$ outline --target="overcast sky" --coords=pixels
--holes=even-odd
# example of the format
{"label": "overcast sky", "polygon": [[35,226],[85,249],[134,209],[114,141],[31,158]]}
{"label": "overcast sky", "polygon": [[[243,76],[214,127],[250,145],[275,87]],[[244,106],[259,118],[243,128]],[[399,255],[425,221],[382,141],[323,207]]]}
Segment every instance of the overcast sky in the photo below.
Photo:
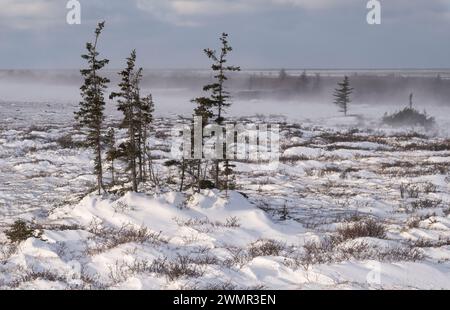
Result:
{"label": "overcast sky", "polygon": [[81,0],[82,10],[82,25],[70,25],[66,24],[67,0],[0,0],[0,68],[78,68],[83,64],[80,56],[87,41],[92,40],[95,24],[100,20],[106,20],[107,25],[100,43],[100,50],[105,57],[111,59],[111,68],[121,68],[132,47],[137,49],[140,65],[147,68],[206,68],[209,64],[201,50],[206,47],[217,47],[220,32],[228,32],[234,49],[232,62],[245,68],[450,68],[450,0],[382,0],[382,24],[374,26],[366,24],[367,0]]}

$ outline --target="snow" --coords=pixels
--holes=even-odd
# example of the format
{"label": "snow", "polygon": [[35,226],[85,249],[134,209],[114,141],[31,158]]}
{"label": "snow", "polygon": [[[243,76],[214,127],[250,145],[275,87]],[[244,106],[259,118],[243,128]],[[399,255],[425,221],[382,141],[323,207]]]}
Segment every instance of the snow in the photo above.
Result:
{"label": "snow", "polygon": [[[294,268],[285,262],[292,258],[286,253],[275,255],[251,257],[240,266],[221,265],[230,255],[230,248],[246,249],[260,240],[273,240],[299,249],[306,241],[317,239],[319,235],[311,233],[296,221],[276,222],[239,193],[231,192],[227,195],[213,190],[187,197],[175,191],[151,197],[145,194],[129,193],[120,198],[100,198],[92,193],[75,205],[61,207],[52,212],[49,218],[53,225],[69,225],[85,228],[61,231],[44,229],[42,240],[31,238],[21,244],[17,252],[11,256],[1,268],[3,272],[0,281],[7,283],[6,270],[48,270],[67,278],[66,282],[38,281],[20,284],[19,288],[60,288],[77,287],[85,273],[100,280],[105,287],[120,289],[158,289],[179,288],[191,285],[193,280],[182,278],[171,282],[161,276],[143,271],[137,274],[123,266],[139,262],[144,263],[163,257],[175,258],[179,255],[202,255],[205,251],[220,261],[206,268],[206,274],[196,279],[196,285],[208,285],[221,278],[238,286],[243,282],[249,287],[263,287],[276,289],[337,288],[407,288],[450,289],[449,268],[427,261],[410,263],[404,262],[381,263],[374,261],[352,261],[313,266],[306,268]],[[107,228],[120,231],[121,227],[146,227],[153,233],[160,233],[166,241],[161,243],[148,242],[127,242],[112,248],[107,248],[91,255],[86,253],[86,244],[96,243],[92,227],[95,222],[96,229]],[[347,246],[352,247],[353,242],[368,242],[371,248],[388,248],[397,245],[397,241],[372,238],[353,239]],[[449,258],[450,248],[446,247],[444,252],[433,248],[429,254],[433,260],[445,260]],[[450,219],[443,218],[442,226],[429,228],[433,230],[449,231]],[[239,224],[233,227],[226,227],[225,223],[234,216]],[[376,272],[379,280],[374,282],[370,281],[370,274]],[[200,223],[196,225],[186,224],[190,221]],[[117,204],[127,205],[119,210]],[[118,284],[115,277],[122,277]]]}
{"label": "snow", "polygon": [[[73,110],[77,102],[62,104],[65,94],[62,87],[60,99],[37,103],[26,103],[26,95],[18,102],[0,104],[0,164],[0,288],[32,289],[199,289],[215,287],[289,289],[450,289],[450,271],[450,150],[433,151],[433,145],[447,145],[450,120],[446,108],[426,107],[430,115],[436,115],[440,130],[431,133],[409,128],[393,129],[380,126],[379,117],[393,107],[354,105],[354,113],[363,116],[336,117],[336,111],[304,103],[281,103],[265,101],[249,102],[235,103],[229,117],[249,115],[249,121],[288,122],[281,130],[282,158],[276,170],[266,171],[256,162],[237,162],[237,191],[224,192],[210,191],[179,193],[176,185],[156,188],[146,184],[139,193],[95,195],[95,179],[92,175],[91,152],[82,148],[61,148],[58,139],[69,134],[75,141],[83,141],[84,135],[72,127]],[[358,219],[374,219],[386,228],[386,237],[359,237],[341,242],[335,247],[316,254],[321,261],[307,261],[307,249],[311,242],[322,242],[338,235],[338,230],[358,221]],[[179,180],[178,172],[163,165],[170,155],[170,138],[151,136],[157,176]],[[29,238],[16,246],[9,243],[5,233],[16,219],[23,219],[35,224],[42,233],[41,239]],[[180,102],[179,94],[161,103],[155,123],[155,132],[169,133],[172,125],[181,122],[170,110]],[[403,183],[419,186],[419,198],[400,197],[400,187]],[[170,274],[170,268],[182,265],[181,259],[189,261],[181,275]],[[117,111],[108,104],[108,123],[117,122]],[[256,113],[283,113],[289,117],[251,116]],[[429,207],[413,208],[413,202],[431,202]],[[412,260],[410,249],[421,254]],[[193,107],[185,104],[187,114]],[[426,136],[410,135],[416,131]],[[409,148],[413,143],[421,149]],[[388,256],[396,251],[403,254]],[[264,252],[264,245],[271,249]]]}
{"label": "snow", "polygon": [[321,149],[317,149],[305,147],[294,147],[286,150],[283,154],[284,157],[297,156],[302,156],[308,158],[314,158],[319,157],[323,154]]}

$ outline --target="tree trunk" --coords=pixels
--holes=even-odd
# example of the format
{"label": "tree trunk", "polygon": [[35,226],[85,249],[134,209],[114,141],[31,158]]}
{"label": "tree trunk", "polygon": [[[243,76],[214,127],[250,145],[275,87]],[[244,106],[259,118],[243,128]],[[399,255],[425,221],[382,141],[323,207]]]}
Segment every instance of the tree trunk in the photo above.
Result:
{"label": "tree trunk", "polygon": [[180,192],[184,191],[183,190],[184,184],[185,174],[186,166],[185,159],[183,159],[182,164],[182,172],[181,177]]}
{"label": "tree trunk", "polygon": [[139,175],[139,179],[142,184],[143,180],[143,165],[142,146],[142,129],[140,129],[140,131],[138,135],[138,155]]}
{"label": "tree trunk", "polygon": [[144,127],[143,137],[142,146],[142,153],[143,157],[142,168],[143,177],[142,182],[148,181],[147,180],[147,173],[146,164],[147,144],[146,146],[147,138],[147,128]]}
{"label": "tree trunk", "polygon": [[215,161],[215,184],[217,189],[221,188],[220,187],[219,180],[219,161],[217,158]]}
{"label": "tree trunk", "polygon": [[132,123],[130,126],[130,154],[131,174],[133,191],[137,193],[137,178],[136,159],[136,146],[135,135],[133,125]]}
{"label": "tree trunk", "polygon": [[197,175],[198,188],[197,190],[199,194],[201,190],[201,162],[199,159],[198,168],[197,166],[198,170]]}
{"label": "tree trunk", "polygon": [[98,190],[98,194],[101,195],[101,190],[103,189],[103,185],[102,174],[103,176],[102,167],[102,160],[101,151],[100,138],[98,135],[97,150],[97,164],[96,162],[97,168],[97,172]]}
{"label": "tree trunk", "polygon": [[137,192],[137,180],[136,165],[136,161],[133,157],[132,162],[132,181],[133,191],[136,192]]}
{"label": "tree trunk", "polygon": [[112,182],[112,186],[115,186],[115,173],[114,164],[114,160],[112,160],[111,163],[111,170]]}

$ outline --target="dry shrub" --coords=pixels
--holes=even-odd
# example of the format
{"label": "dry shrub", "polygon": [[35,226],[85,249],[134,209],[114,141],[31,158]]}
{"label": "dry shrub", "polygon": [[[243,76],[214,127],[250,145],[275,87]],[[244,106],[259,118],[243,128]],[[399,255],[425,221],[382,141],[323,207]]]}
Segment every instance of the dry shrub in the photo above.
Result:
{"label": "dry shrub", "polygon": [[442,203],[442,200],[423,199],[419,199],[411,202],[411,207],[414,209],[420,209],[435,208],[439,207]]}
{"label": "dry shrub", "polygon": [[7,260],[13,255],[17,252],[18,247],[17,243],[0,243],[0,264],[6,264]]}
{"label": "dry shrub", "polygon": [[413,242],[413,246],[415,247],[422,248],[437,248],[445,246],[450,246],[450,238],[445,238],[441,236],[438,240],[420,239],[416,240],[418,241]]}
{"label": "dry shrub", "polygon": [[72,137],[72,134],[68,134],[58,138],[55,142],[62,148],[65,149],[72,149],[81,148],[85,146],[85,143],[78,141],[74,141]]}
{"label": "dry shrub", "polygon": [[400,194],[402,199],[407,198],[412,198],[416,199],[419,198],[420,188],[418,185],[414,184],[401,184],[400,189]]}
{"label": "dry shrub", "polygon": [[248,245],[248,248],[244,248],[232,246],[226,246],[225,249],[230,253],[230,257],[226,259],[221,263],[228,268],[235,266],[241,268],[257,257],[272,256],[289,256],[295,251],[294,247],[282,243],[275,240],[267,239],[260,239]]}
{"label": "dry shrub", "polygon": [[406,224],[409,229],[418,228],[422,219],[418,217],[412,217],[407,220]]}
{"label": "dry shrub", "polygon": [[202,266],[215,263],[217,262],[213,259],[207,258],[205,259],[183,255],[178,255],[174,261],[169,261],[166,259],[155,260],[153,263],[154,272],[165,276],[172,281],[182,277],[189,277],[198,278],[204,274],[204,269],[200,267]]}
{"label": "dry shrub", "polygon": [[253,258],[263,256],[279,256],[285,248],[285,245],[277,241],[273,240],[259,240],[251,244],[248,250],[249,255]]}
{"label": "dry shrub", "polygon": [[174,260],[170,260],[166,257],[156,259],[151,262],[144,260],[136,260],[131,264],[123,262],[121,264],[117,260],[114,266],[110,266],[110,270],[109,277],[115,284],[123,282],[133,275],[141,273],[151,273],[166,277],[168,280],[173,281],[183,277],[192,278],[197,278],[203,276],[205,272],[204,266],[218,264],[218,262],[215,257],[207,256],[200,256],[182,255],[178,254]]}
{"label": "dry shrub", "polygon": [[239,268],[241,268],[247,264],[253,259],[249,254],[247,250],[243,248],[231,246],[225,247],[225,249],[229,252],[230,256],[230,258],[228,258],[223,261],[223,265],[229,268],[236,266]]}
{"label": "dry shrub", "polygon": [[255,291],[267,290],[267,289],[263,284],[249,287],[241,286],[235,284],[230,281],[227,281],[223,282],[214,282],[206,284],[189,286],[182,289],[193,290],[199,290],[220,291],[235,291],[237,290],[242,291],[246,290]]}
{"label": "dry shrub", "polygon": [[388,248],[384,251],[378,252],[376,256],[378,260],[383,261],[391,262],[402,261],[414,261],[412,262],[418,261],[424,258],[424,255],[422,251],[416,248],[409,246],[404,247],[400,247]]}
{"label": "dry shrub", "polygon": [[22,284],[38,280],[42,280],[52,282],[60,282],[65,283],[67,280],[65,276],[61,275],[49,270],[36,270],[33,268],[30,270],[23,270],[21,267],[17,269],[22,273],[18,275],[7,281],[0,282],[0,286],[5,286],[12,289],[18,289]]}
{"label": "dry shrub", "polygon": [[89,255],[95,255],[114,248],[122,244],[131,243],[149,243],[156,244],[167,243],[167,240],[161,236],[161,232],[157,233],[151,231],[146,227],[141,227],[137,228],[129,224],[127,224],[118,229],[112,228],[101,228],[90,226],[92,227],[88,230],[95,235],[89,239],[96,242],[95,246],[86,248]]}
{"label": "dry shrub", "polygon": [[337,230],[338,235],[342,241],[364,237],[372,237],[382,239],[386,238],[386,229],[384,225],[379,223],[372,219],[368,219],[348,225],[347,225]]}
{"label": "dry shrub", "polygon": [[239,219],[236,217],[230,217],[226,219],[226,222],[212,221],[209,218],[205,217],[203,218],[194,218],[186,219],[174,218],[174,221],[180,226],[185,226],[190,227],[203,232],[211,232],[215,228],[221,228],[219,227],[228,228],[239,228],[240,226]]}
{"label": "dry shrub", "polygon": [[424,257],[422,251],[410,246],[386,247],[374,246],[366,242],[347,242],[341,243],[339,237],[333,236],[316,241],[311,241],[306,243],[303,248],[303,253],[293,256],[286,260],[286,264],[291,267],[297,268],[301,267],[307,270],[311,265],[335,263],[351,260],[373,260],[390,262],[403,261],[417,261]]}

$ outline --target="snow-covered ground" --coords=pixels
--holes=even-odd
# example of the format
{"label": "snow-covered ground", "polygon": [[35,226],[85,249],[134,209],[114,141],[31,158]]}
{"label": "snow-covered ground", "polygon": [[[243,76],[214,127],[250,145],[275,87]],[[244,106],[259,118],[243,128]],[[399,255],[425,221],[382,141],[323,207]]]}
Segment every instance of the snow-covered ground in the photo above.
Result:
{"label": "snow-covered ground", "polygon": [[[112,194],[101,197],[92,194],[95,180],[91,173],[91,152],[74,146],[84,137],[71,126],[76,104],[68,98],[41,102],[27,102],[26,94],[16,102],[0,102],[0,288],[149,289],[243,289],[250,288],[295,289],[399,288],[450,289],[450,139],[450,108],[429,106],[426,111],[437,119],[439,130],[427,133],[417,128],[394,130],[381,126],[379,121],[384,112],[392,112],[399,108],[390,106],[354,105],[351,117],[339,117],[333,104],[289,103],[256,101],[235,103],[229,115],[246,122],[281,122],[282,159],[276,171],[264,171],[254,162],[237,162],[237,190],[227,193],[205,191],[199,194],[182,194],[177,192],[177,185],[165,181],[178,179],[178,171],[163,165],[170,157],[170,139],[166,136],[172,126],[179,121],[178,114],[189,115],[193,105],[176,95],[167,97],[161,92],[162,104],[156,97],[158,117],[151,139],[158,177],[167,185],[157,189],[144,185],[140,194]],[[5,232],[16,219],[30,221],[42,234],[41,238],[30,238],[16,246],[8,242]],[[116,121],[118,114],[111,104],[107,110],[109,123]]]}

